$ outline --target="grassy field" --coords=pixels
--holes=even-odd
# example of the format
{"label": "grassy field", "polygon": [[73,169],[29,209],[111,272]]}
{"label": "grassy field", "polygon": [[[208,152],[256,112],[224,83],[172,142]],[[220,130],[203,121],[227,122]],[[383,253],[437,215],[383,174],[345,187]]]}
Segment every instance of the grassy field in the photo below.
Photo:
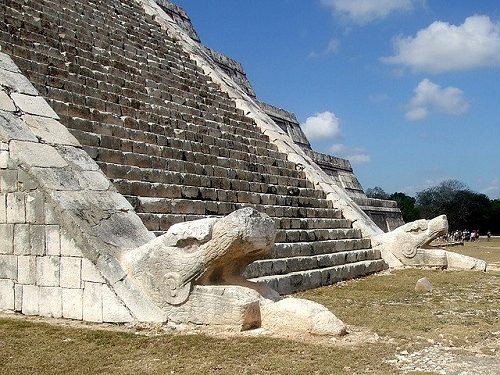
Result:
{"label": "grassy field", "polygon": [[[469,363],[483,375],[500,374],[500,273],[409,269],[400,271],[375,275],[305,292],[298,295],[324,304],[350,326],[350,334],[339,340],[310,342],[261,337],[212,337],[205,335],[185,335],[137,331],[132,328],[117,327],[105,330],[96,326],[70,323],[49,323],[5,316],[0,317],[0,374],[265,374],[439,374],[440,372],[408,365],[408,360],[415,352],[428,363],[435,359],[444,362],[443,366],[452,365],[455,360],[459,369]],[[500,238],[487,242],[472,243],[452,249],[468,255],[474,255],[493,262],[500,262]],[[415,282],[425,276],[433,283],[433,293],[417,294],[414,290]]]}
{"label": "grassy field", "polygon": [[481,237],[479,241],[469,242],[465,242],[463,246],[456,246],[449,248],[449,250],[470,256],[482,259],[489,263],[494,263],[500,265],[500,237],[493,237],[488,241],[486,237]]}

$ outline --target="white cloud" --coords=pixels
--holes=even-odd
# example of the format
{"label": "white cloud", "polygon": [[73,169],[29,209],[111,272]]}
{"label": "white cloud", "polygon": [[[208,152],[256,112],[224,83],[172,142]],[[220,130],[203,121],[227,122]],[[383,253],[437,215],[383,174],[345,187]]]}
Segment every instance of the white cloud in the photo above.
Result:
{"label": "white cloud", "polygon": [[339,13],[346,16],[356,23],[361,24],[365,24],[374,20],[386,17],[389,14],[395,11],[407,11],[412,9],[415,0],[345,0],[321,0],[322,4],[332,8],[334,12]]}
{"label": "white cloud", "polygon": [[342,144],[335,144],[330,147],[329,152],[334,156],[335,156],[347,159],[353,164],[360,164],[367,163],[371,160],[370,155],[368,155],[364,149],[356,147],[349,147]]}
{"label": "white cloud", "polygon": [[336,39],[331,39],[333,40],[330,40],[327,46],[323,50],[319,52],[313,51],[308,55],[308,58],[314,59],[324,57],[333,54],[337,52],[340,46],[340,41]]}
{"label": "white cloud", "polygon": [[418,31],[415,37],[397,37],[394,41],[395,56],[383,57],[382,61],[387,63],[404,65],[410,67],[415,71],[421,71],[435,73],[464,70],[488,66],[500,66],[500,23],[491,21],[488,16],[480,15],[475,15],[465,19],[464,23],[458,26],[440,21],[436,21],[426,28]]}
{"label": "white cloud", "polygon": [[414,90],[415,94],[408,103],[405,117],[411,121],[415,121],[424,119],[432,112],[437,112],[458,115],[466,112],[469,108],[469,104],[465,98],[462,91],[458,88],[452,87],[443,88],[427,79],[423,79]]}
{"label": "white cloud", "polygon": [[319,140],[326,140],[335,138],[340,136],[340,120],[336,117],[334,113],[328,111],[324,111],[326,112],[317,113],[313,116],[307,118],[305,122],[301,125],[302,129],[310,141]]}

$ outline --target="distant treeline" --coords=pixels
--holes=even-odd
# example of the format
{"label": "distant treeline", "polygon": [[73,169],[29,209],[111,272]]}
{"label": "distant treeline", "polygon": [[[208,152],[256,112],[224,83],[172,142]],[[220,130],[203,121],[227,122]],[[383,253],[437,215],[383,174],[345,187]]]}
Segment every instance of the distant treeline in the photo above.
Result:
{"label": "distant treeline", "polygon": [[423,218],[430,219],[442,214],[447,215],[450,230],[479,230],[481,235],[485,235],[489,230],[493,234],[500,234],[500,199],[491,199],[486,195],[471,191],[465,184],[456,180],[446,180],[436,186],[428,188],[416,194],[415,198],[400,192],[389,194],[379,187],[370,188],[366,192],[367,196],[374,198],[395,200],[402,212],[404,221],[408,222]]}

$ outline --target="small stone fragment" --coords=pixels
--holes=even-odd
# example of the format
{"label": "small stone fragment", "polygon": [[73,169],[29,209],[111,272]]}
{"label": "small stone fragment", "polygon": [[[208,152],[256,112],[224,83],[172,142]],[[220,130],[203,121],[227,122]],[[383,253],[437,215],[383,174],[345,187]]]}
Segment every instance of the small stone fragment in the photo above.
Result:
{"label": "small stone fragment", "polygon": [[415,291],[418,293],[426,293],[431,292],[433,288],[431,282],[425,277],[418,280],[415,286]]}

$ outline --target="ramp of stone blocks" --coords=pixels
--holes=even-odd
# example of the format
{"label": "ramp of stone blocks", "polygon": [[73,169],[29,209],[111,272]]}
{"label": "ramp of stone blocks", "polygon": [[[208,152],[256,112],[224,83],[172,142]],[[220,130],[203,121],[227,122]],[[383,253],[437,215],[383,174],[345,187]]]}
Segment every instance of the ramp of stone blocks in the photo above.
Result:
{"label": "ramp of stone blocks", "polygon": [[[383,264],[378,253],[370,249],[369,240],[362,238],[362,229],[369,234],[375,232],[374,225],[340,189],[328,185],[329,180],[281,131],[245,94],[235,90],[234,83],[206,61],[203,51],[188,37],[151,1],[52,1],[28,2],[10,0],[3,3],[3,17],[0,21],[0,43],[60,117],[60,122],[66,126],[95,160],[120,193],[127,197],[149,230],[161,233],[174,223],[203,217],[224,215],[244,206],[251,206],[275,218],[279,229],[277,243],[271,259],[249,267],[248,276],[269,283],[284,292],[320,285],[307,282],[309,269],[322,268],[321,284],[336,281],[334,274],[341,274],[346,261],[357,265],[356,272],[344,271],[346,278],[382,269]],[[328,260],[324,253],[335,253]]]}

